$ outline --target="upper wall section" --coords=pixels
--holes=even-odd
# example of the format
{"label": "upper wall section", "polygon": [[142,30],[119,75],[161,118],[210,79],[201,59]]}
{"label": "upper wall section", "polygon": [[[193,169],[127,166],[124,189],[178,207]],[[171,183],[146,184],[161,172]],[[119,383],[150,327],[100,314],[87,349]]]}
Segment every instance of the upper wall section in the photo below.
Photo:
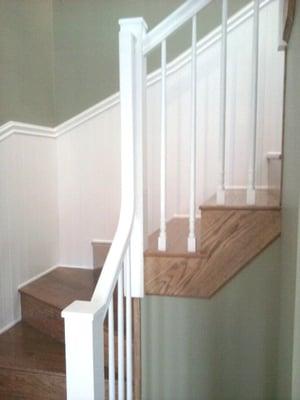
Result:
{"label": "upper wall section", "polygon": [[[69,1],[54,0],[55,64],[56,122],[60,123],[99,101],[118,91],[118,33],[119,29],[118,22],[120,18],[143,16],[150,29],[178,7],[185,0],[153,0],[149,1],[135,0],[105,0]],[[199,14],[199,38],[203,36],[218,25],[221,20],[221,10],[219,1],[214,1]],[[191,24],[187,24],[168,41],[168,60],[172,59],[190,46],[191,30]],[[249,2],[248,0],[229,0],[230,15]],[[152,54],[148,64],[148,71],[150,72],[159,66],[159,51]]]}
{"label": "upper wall section", "polygon": [[[0,125],[12,120],[41,125],[55,126],[118,91],[118,18],[143,16],[150,29],[181,4],[184,0],[153,0],[149,1],[137,0],[81,0],[52,0],[36,1],[0,0]],[[220,1],[214,1],[199,14],[199,39],[221,22]],[[191,28],[188,24],[168,41],[168,61],[190,46]],[[231,15],[246,4],[249,0],[229,0],[229,10]],[[148,67],[149,72],[158,67],[159,52],[153,52]]]}
{"label": "upper wall section", "polygon": [[22,1],[16,0],[0,0],[0,125],[10,120],[14,120],[46,125],[54,124],[53,97],[53,49],[52,0],[45,0],[41,1],[31,0]]}

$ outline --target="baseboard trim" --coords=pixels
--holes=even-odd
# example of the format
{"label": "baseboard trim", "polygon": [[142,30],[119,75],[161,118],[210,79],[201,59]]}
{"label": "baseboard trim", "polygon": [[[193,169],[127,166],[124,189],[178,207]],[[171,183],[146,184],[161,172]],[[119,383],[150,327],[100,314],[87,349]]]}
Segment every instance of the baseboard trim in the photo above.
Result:
{"label": "baseboard trim", "polygon": [[69,268],[80,269],[84,269],[89,270],[94,269],[93,266],[83,265],[78,265],[64,264],[60,264],[55,267],[56,268],[60,267],[63,268]]}
{"label": "baseboard trim", "polygon": [[0,328],[0,335],[11,328],[19,322],[21,321],[21,317],[18,318],[9,323],[4,326],[5,327]]}
{"label": "baseboard trim", "polygon": [[23,287],[40,278],[49,273],[58,267],[59,266],[55,265],[38,274],[29,279],[22,283],[16,288],[19,290],[23,288]]}
{"label": "baseboard trim", "polygon": [[93,267],[91,266],[79,266],[75,265],[65,264],[60,263],[60,264],[55,265],[36,275],[22,283],[17,287],[18,290],[22,289],[25,286],[40,278],[49,273],[57,268],[61,267],[66,268],[86,269],[93,269]]}

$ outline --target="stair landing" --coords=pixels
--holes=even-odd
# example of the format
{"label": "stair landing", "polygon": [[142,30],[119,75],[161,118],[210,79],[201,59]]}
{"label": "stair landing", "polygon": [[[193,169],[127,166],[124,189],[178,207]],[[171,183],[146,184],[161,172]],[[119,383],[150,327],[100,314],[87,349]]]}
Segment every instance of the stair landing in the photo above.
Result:
{"label": "stair landing", "polygon": [[203,217],[196,223],[197,249],[196,253],[187,253],[188,218],[175,218],[168,222],[167,227],[168,248],[166,252],[157,251],[157,242],[159,231],[154,232],[149,238],[149,248],[145,253],[145,288],[146,294],[153,295],[175,296],[205,298],[210,298],[227,283],[254,258],[276,239],[281,235],[281,214],[279,204],[279,196],[275,194],[269,195],[263,192],[256,205],[250,207],[240,200],[246,193],[230,193],[224,206],[217,205],[213,199],[201,207]]}
{"label": "stair landing", "polygon": [[61,311],[75,300],[90,300],[100,273],[99,269],[93,270],[59,267],[54,270],[20,289],[22,312],[22,319],[33,327],[59,341],[64,343],[64,322],[61,316]]}

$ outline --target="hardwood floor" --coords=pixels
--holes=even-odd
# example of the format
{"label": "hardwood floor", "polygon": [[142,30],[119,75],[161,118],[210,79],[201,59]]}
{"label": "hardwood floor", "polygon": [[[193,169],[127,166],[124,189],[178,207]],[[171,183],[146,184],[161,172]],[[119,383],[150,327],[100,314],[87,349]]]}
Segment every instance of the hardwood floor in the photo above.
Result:
{"label": "hardwood floor", "polygon": [[62,268],[60,267],[20,289],[21,299],[22,319],[33,327],[59,341],[64,343],[64,322],[61,316],[61,311],[68,305],[76,300],[90,300],[100,273],[98,269],[93,270],[69,268]]}
{"label": "hardwood floor", "polygon": [[[61,310],[75,300],[90,300],[101,270],[93,270],[59,267],[54,270],[20,289],[21,299],[22,321],[4,333],[0,337],[0,399],[7,400],[58,400],[65,399],[65,364],[64,341],[64,322],[61,316]],[[135,369],[134,388],[135,399],[140,400],[141,382],[140,367],[141,363],[140,348],[140,304],[139,299],[134,299],[132,313],[133,319],[133,339],[136,345],[133,356]],[[106,317],[104,324],[105,377],[108,378],[108,330]],[[115,350],[117,347],[117,312],[115,312]],[[118,378],[117,371],[117,349],[115,356],[116,383]],[[118,297],[114,296],[115,311]],[[107,381],[105,381],[107,393],[108,388]]]}
{"label": "hardwood floor", "polygon": [[[168,222],[167,227],[168,247],[166,252],[159,252],[157,248],[158,230],[149,237],[149,247],[145,254],[145,294],[206,298],[210,298],[227,283],[256,256],[281,234],[279,196],[275,193],[259,193],[256,206],[245,206],[245,193],[233,191],[227,194],[225,206],[221,207],[215,204],[215,199],[211,199],[202,208],[202,218],[196,221],[197,252],[187,253],[188,218],[175,218]],[[18,324],[0,336],[0,399],[9,400],[60,400],[66,398],[65,386],[64,324],[61,315],[61,310],[75,300],[90,300],[100,273],[100,269],[91,270],[68,268],[58,268],[53,271],[20,289],[22,312],[22,322]],[[141,310],[140,299],[135,299],[133,303],[133,331],[134,351],[133,356],[135,373],[134,390],[134,399],[139,400],[141,396],[141,328],[140,324]],[[104,328],[105,365],[107,365],[108,344],[107,323]],[[115,347],[117,344],[117,323],[115,319]],[[116,296],[114,299],[116,309]],[[107,378],[107,367],[105,373]]]}
{"label": "hardwood floor", "polygon": [[[193,257],[187,252],[180,254],[170,251],[166,254],[156,254],[152,251],[145,254],[145,288],[146,294],[173,296],[208,298],[212,296],[273,241],[280,235],[281,228],[280,223],[280,211],[274,210],[216,210],[208,211],[200,223],[200,242],[198,246],[198,253]],[[169,227],[176,227],[176,233],[181,232],[180,225],[186,227],[188,220],[178,219],[169,223]],[[181,238],[182,244],[186,242],[186,234]],[[155,237],[151,238],[155,243]]]}
{"label": "hardwood floor", "polygon": [[41,333],[24,322],[20,322],[12,328],[0,336],[0,398],[4,400],[20,399],[27,400],[43,399],[50,400],[61,400],[66,398],[65,393],[65,354],[64,345]]}
{"label": "hardwood floor", "polygon": [[[172,256],[198,258],[203,256],[204,254],[201,246],[198,246],[195,253],[188,253],[187,250],[188,224],[188,218],[174,218],[168,222],[166,227],[167,243],[167,248],[166,252],[158,251],[157,247],[159,232],[159,230],[155,231],[152,235],[149,236],[148,243],[148,247],[145,253],[145,257],[152,256],[165,257]],[[199,218],[196,221],[196,237],[198,245],[201,241],[202,227]]]}
{"label": "hardwood floor", "polygon": [[67,268],[59,267],[33,282],[21,288],[20,292],[48,304],[61,310],[75,300],[90,300],[99,277],[100,271],[99,269],[93,269]]}

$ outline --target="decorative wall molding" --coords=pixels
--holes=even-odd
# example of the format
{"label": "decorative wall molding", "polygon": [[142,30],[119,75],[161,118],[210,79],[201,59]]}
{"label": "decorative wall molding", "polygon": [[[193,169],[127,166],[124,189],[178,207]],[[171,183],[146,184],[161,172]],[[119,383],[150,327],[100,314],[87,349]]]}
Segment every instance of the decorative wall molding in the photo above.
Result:
{"label": "decorative wall molding", "polygon": [[56,133],[55,128],[46,127],[37,125],[24,123],[20,122],[10,121],[0,127],[0,142],[4,140],[10,136],[14,134],[28,135],[32,136],[36,136],[50,138],[54,138],[57,136]]}
{"label": "decorative wall molding", "polygon": [[[0,127],[0,142],[14,134],[26,135],[54,139],[98,116],[107,110],[119,104],[119,94],[118,92],[98,103],[66,121],[54,128],[19,122],[11,121],[6,123]],[[251,2],[228,20],[228,31],[230,32],[234,30],[253,15],[253,2]],[[197,45],[197,54],[198,56],[221,39],[221,25],[214,30],[199,41]],[[191,58],[190,53],[188,49],[167,65],[167,76],[171,75],[189,63]],[[147,82],[148,88],[160,81],[161,75],[159,69],[148,75]],[[259,6],[263,8],[274,0],[264,0]]]}

